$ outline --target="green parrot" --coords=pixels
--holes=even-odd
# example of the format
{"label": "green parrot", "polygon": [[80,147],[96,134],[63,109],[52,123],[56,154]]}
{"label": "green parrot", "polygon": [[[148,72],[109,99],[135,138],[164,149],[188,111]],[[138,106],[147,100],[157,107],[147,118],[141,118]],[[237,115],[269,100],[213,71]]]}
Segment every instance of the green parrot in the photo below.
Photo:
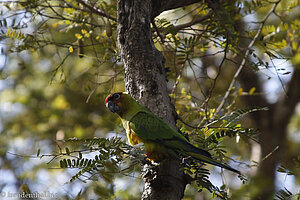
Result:
{"label": "green parrot", "polygon": [[170,126],[163,120],[138,103],[138,102],[127,93],[123,92],[124,93],[117,93],[111,94],[106,98],[105,103],[106,106],[110,111],[119,115],[126,131],[128,140],[131,145],[135,145],[139,143],[144,143],[146,152],[147,158],[154,161],[159,161],[171,157],[175,157],[179,158],[178,153],[188,156],[190,156],[201,163],[206,163],[221,167],[239,174],[239,171],[218,161],[212,159],[210,153],[194,146],[181,134]]}

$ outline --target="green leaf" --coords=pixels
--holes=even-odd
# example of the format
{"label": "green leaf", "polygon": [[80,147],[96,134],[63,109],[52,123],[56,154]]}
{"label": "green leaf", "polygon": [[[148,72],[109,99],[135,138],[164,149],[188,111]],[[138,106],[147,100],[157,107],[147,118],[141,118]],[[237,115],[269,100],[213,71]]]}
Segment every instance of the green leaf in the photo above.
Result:
{"label": "green leaf", "polygon": [[288,200],[293,198],[291,197],[295,196],[286,188],[285,188],[281,190],[280,189],[277,193],[276,191],[275,197],[277,197],[274,199],[279,200]]}
{"label": "green leaf", "polygon": [[70,151],[68,147],[66,147],[66,154],[69,155],[70,155]]}
{"label": "green leaf", "polygon": [[63,160],[60,160],[60,168],[65,168],[65,166]]}
{"label": "green leaf", "polygon": [[38,149],[37,153],[37,157],[39,157],[40,153],[40,149]]}
{"label": "green leaf", "polygon": [[68,166],[67,164],[68,167],[72,167],[72,163],[70,159],[67,159],[67,162]]}

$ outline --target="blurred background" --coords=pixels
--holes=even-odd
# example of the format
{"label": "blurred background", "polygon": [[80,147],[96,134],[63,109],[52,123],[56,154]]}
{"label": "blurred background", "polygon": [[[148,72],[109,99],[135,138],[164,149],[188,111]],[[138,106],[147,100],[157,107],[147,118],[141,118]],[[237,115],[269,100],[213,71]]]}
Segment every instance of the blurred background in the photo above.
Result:
{"label": "blurred background", "polygon": [[[31,192],[50,193],[61,199],[74,199],[80,193],[84,198],[117,199],[140,199],[143,185],[140,175],[141,165],[126,174],[120,173],[123,165],[117,164],[118,169],[114,173],[100,174],[96,181],[91,178],[70,182],[71,177],[79,171],[75,168],[62,169],[58,159],[54,156],[62,152],[83,149],[80,145],[65,140],[72,138],[111,138],[117,136],[126,142],[125,132],[119,119],[105,108],[104,101],[108,94],[118,91],[124,91],[124,68],[117,48],[116,13],[117,2],[113,0],[101,1],[47,1],[32,0],[28,1],[0,1],[0,167],[0,190],[2,195],[24,191],[24,184],[28,186]],[[220,1],[215,11],[204,1],[186,7],[164,12],[152,21],[153,39],[157,48],[164,53],[170,96],[178,114],[184,121],[190,124],[203,127],[213,121],[241,109],[268,107],[268,111],[261,110],[240,116],[234,126],[256,129],[255,134],[236,134],[232,137],[221,137],[220,143],[226,148],[228,157],[234,159],[229,164],[245,173],[249,180],[244,184],[232,173],[208,166],[211,171],[210,179],[218,188],[224,185],[233,199],[255,199],[255,195],[271,192],[278,199],[285,197],[295,198],[299,192],[300,140],[300,108],[299,87],[300,51],[299,42],[300,12],[299,1],[283,0],[278,3],[272,13],[265,19],[268,12],[274,8],[275,3],[262,0],[244,1],[239,0],[230,2]],[[227,99],[223,98],[242,60],[245,51],[260,27],[263,21],[261,32],[250,52],[243,70],[234,84]],[[185,199],[211,199],[209,191],[197,192],[197,185],[193,184],[187,187]],[[208,134],[207,129],[193,130],[179,121],[178,126],[191,136],[193,142],[197,144],[197,136]],[[89,158],[95,157],[95,152],[84,152],[82,157]],[[264,175],[269,172],[270,182],[264,182]],[[221,109],[217,109],[223,99],[225,104]],[[272,191],[263,191],[273,185]]]}

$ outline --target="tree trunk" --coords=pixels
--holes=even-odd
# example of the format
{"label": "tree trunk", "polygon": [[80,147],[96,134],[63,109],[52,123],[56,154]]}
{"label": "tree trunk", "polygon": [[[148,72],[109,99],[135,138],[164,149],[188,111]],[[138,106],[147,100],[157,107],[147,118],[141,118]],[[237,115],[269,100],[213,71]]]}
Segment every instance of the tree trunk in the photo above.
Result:
{"label": "tree trunk", "polygon": [[[274,198],[275,188],[275,178],[277,165],[283,160],[282,156],[284,153],[287,134],[287,126],[294,112],[297,103],[300,99],[300,94],[297,87],[300,85],[300,69],[296,68],[290,82],[287,84],[287,93],[282,93],[277,102],[273,104],[268,103],[266,99],[263,95],[257,95],[247,96],[243,98],[244,101],[248,107],[253,107],[257,106],[262,107],[266,107],[270,110],[266,111],[256,112],[251,114],[254,124],[260,131],[259,139],[261,147],[261,151],[262,159],[259,165],[256,177],[253,178],[252,184],[255,184],[259,190],[252,199],[259,200],[268,200]],[[255,86],[257,94],[263,94],[262,83],[260,82],[258,74],[251,69],[251,67],[247,67],[242,70],[239,80],[244,91],[248,91]],[[244,37],[240,37],[240,49],[245,49],[248,45],[248,41]],[[243,35],[244,27],[243,22],[240,22],[235,25],[239,31],[241,36]],[[238,64],[243,57],[237,57],[236,60]]]}
{"label": "tree trunk", "polygon": [[[288,85],[287,95],[284,92],[275,104],[268,104],[266,100],[261,96],[249,96],[244,98],[244,100],[248,106],[267,106],[270,110],[254,113],[251,115],[256,126],[260,132],[260,137],[259,139],[261,147],[261,152],[263,160],[260,162],[257,175],[253,182],[260,190],[253,199],[264,200],[273,199],[275,190],[275,175],[277,166],[283,159],[283,155],[286,147],[285,146],[287,135],[287,127],[291,117],[293,114],[297,103],[300,99],[300,95],[297,87],[300,85],[300,70],[296,69]],[[258,93],[263,92],[259,87],[260,84],[256,73],[245,68],[241,75],[241,80],[242,86],[245,91],[249,91],[253,87],[258,87]]]}
{"label": "tree trunk", "polygon": [[[138,102],[166,121],[170,125],[175,128],[174,108],[170,102],[168,94],[164,64],[164,59],[161,53],[155,47],[152,39],[152,35],[150,27],[152,12],[152,4],[151,0],[118,0],[118,43],[125,69],[125,83],[126,91],[130,93]],[[145,164],[143,172],[144,188],[142,199],[169,199],[174,200],[183,198],[186,183],[183,172],[179,170],[179,161],[173,160],[166,160],[154,168]]]}

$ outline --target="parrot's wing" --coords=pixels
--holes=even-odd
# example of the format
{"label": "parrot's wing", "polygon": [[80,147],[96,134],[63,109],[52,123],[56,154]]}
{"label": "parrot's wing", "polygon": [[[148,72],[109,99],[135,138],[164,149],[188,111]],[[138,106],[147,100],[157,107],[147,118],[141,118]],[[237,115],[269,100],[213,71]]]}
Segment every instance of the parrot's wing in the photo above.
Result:
{"label": "parrot's wing", "polygon": [[159,143],[173,149],[177,149],[183,151],[189,152],[193,152],[211,158],[211,155],[207,151],[197,148],[188,142],[188,141],[184,136],[174,129],[170,127],[167,123],[157,116],[150,112],[146,111],[142,111],[133,116],[129,123],[130,129],[141,139]]}
{"label": "parrot's wing", "polygon": [[177,149],[178,151],[191,156],[197,160],[224,168],[240,174],[240,172],[234,169],[227,165],[215,160],[213,160],[209,152],[196,147],[189,143],[187,139],[181,134],[172,128],[163,120],[152,113],[147,111],[140,111],[134,116],[132,118],[129,123],[130,129],[140,138],[146,141],[149,141],[157,143],[173,149]]}
{"label": "parrot's wing", "polygon": [[157,116],[149,112],[143,111],[141,111],[136,114],[130,121],[130,125],[137,135],[143,139],[147,140],[166,139],[170,139],[174,137],[177,137],[181,139],[186,140],[186,138],[182,135],[169,126],[167,123]]}

